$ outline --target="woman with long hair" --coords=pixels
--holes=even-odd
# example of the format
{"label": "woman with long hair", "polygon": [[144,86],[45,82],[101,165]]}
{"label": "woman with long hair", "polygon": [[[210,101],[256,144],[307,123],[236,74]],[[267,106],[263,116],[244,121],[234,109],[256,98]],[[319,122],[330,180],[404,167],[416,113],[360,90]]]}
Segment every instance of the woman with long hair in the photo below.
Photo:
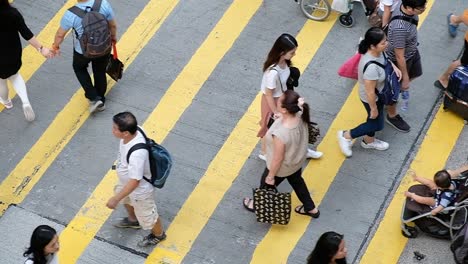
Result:
{"label": "woman with long hair", "polygon": [[47,225],[40,225],[33,231],[30,242],[30,245],[24,253],[24,257],[27,257],[25,264],[56,264],[58,263],[56,255],[59,249],[59,240],[57,233],[55,229]]}
{"label": "woman with long hair", "polygon": [[[277,102],[279,98],[287,89],[287,84],[286,84],[290,74],[290,67],[292,64],[291,60],[295,55],[298,45],[297,41],[291,34],[284,33],[276,40],[267,57],[263,65],[263,76],[261,84],[262,99],[261,100],[261,112],[260,129],[258,132],[257,136],[261,138],[261,153],[259,154],[259,158],[266,161],[265,152],[265,142],[263,138],[267,132],[269,122],[273,116],[275,119],[279,113],[277,107]],[[315,151],[308,149],[308,158],[319,158],[323,155],[321,152]]]}
{"label": "woman with long hair", "polygon": [[[266,161],[267,165],[261,178],[260,184],[260,188],[265,188],[268,186],[278,186],[286,178],[303,204],[295,208],[296,213],[313,217],[318,218],[320,213],[312,199],[306,184],[302,176],[302,166],[307,157],[308,133],[308,123],[310,123],[309,108],[308,104],[300,97],[298,93],[291,90],[286,90],[278,101],[276,109],[277,118],[267,132],[264,138],[266,147]],[[253,212],[253,200],[249,198],[245,198],[243,202],[245,208],[249,211]]]}
{"label": "woman with long hair", "polygon": [[346,264],[346,259],[347,249],[342,235],[332,231],[328,231],[321,235],[317,242],[315,247],[307,259],[307,264]]}
{"label": "woman with long hair", "polygon": [[[340,148],[343,154],[347,157],[352,157],[352,140],[362,136],[364,136],[360,146],[367,149],[386,150],[390,145],[386,142],[375,138],[375,132],[382,130],[384,126],[384,115],[383,111],[384,107],[383,100],[379,98],[379,94],[383,89],[385,85],[386,74],[384,69],[373,62],[377,62],[383,65],[392,61],[386,59],[384,52],[388,44],[386,36],[383,30],[377,27],[371,27],[365,34],[365,38],[359,43],[359,53],[363,54],[360,60],[358,68],[359,97],[367,113],[367,121],[354,128],[345,131],[340,130],[337,135]],[[397,76],[401,77],[401,71],[392,63]]]}
{"label": "woman with long hair", "polygon": [[0,102],[5,108],[9,109],[13,107],[13,103],[9,97],[9,91],[7,85],[7,79],[11,82],[14,89],[22,101],[24,114],[27,121],[34,121],[35,115],[28,98],[25,82],[22,77],[18,72],[22,64],[22,48],[19,34],[26,40],[45,57],[52,57],[50,50],[42,45],[34,36],[30,29],[26,25],[22,16],[18,10],[10,5],[9,0],[0,0],[0,34],[2,41],[0,41]]}

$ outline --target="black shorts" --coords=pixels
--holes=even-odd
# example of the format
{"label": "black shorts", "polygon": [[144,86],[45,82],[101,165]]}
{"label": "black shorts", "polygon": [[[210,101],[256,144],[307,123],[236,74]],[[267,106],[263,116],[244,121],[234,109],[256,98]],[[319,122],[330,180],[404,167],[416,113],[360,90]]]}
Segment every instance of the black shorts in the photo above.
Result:
{"label": "black shorts", "polygon": [[461,64],[465,66],[468,65],[468,43],[465,38],[464,45],[464,50],[460,59]]}
{"label": "black shorts", "polygon": [[[410,58],[406,60],[406,65],[408,73],[410,80],[414,79],[422,75],[422,68],[421,59],[419,51],[415,51],[417,52]],[[396,61],[393,61],[394,64],[397,65]]]}

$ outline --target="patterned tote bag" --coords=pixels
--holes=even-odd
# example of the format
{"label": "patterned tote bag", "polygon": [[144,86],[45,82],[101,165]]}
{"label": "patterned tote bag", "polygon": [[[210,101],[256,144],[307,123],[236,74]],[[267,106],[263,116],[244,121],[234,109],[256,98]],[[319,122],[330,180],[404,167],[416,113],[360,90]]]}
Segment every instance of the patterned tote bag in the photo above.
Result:
{"label": "patterned tote bag", "polygon": [[253,190],[253,206],[255,211],[256,217],[258,222],[274,224],[286,225],[289,223],[291,212],[291,193],[282,193],[278,192],[276,188],[271,188],[265,189],[257,188]]}

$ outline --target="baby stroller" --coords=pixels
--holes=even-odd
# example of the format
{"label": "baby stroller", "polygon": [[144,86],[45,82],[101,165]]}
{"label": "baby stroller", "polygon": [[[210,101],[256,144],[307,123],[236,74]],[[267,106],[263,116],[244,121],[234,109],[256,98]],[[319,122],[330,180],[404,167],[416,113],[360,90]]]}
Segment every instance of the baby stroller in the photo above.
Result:
{"label": "baby stroller", "polygon": [[[431,209],[429,206],[420,204],[406,197],[401,218],[401,227],[403,236],[410,238],[416,238],[418,234],[418,229],[431,236],[438,238],[449,239],[453,238],[454,234],[468,221],[468,171],[465,171],[455,180],[459,183],[456,191],[457,195],[456,201],[452,206],[446,207],[443,211],[436,215],[431,215]],[[427,197],[433,197],[434,191],[425,185],[419,184],[410,187],[408,191]],[[416,227],[407,225],[412,222],[416,225]]]}
{"label": "baby stroller", "polygon": [[354,7],[354,3],[357,2],[361,3],[367,17],[371,16],[375,12],[378,7],[378,1],[374,0],[334,0],[331,7],[336,11],[342,13],[339,17],[339,23],[344,27],[352,27],[354,24],[354,20],[352,16],[352,12]]}

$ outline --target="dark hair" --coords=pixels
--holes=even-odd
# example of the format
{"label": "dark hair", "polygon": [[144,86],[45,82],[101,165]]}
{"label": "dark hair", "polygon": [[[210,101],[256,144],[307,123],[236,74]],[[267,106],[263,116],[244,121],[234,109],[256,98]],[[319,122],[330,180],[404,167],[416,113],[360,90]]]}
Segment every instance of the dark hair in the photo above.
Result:
{"label": "dark hair", "polygon": [[122,112],[117,114],[113,116],[113,121],[117,126],[120,132],[124,132],[127,131],[131,134],[133,135],[136,133],[137,129],[137,122],[136,118],[132,113],[128,112]]}
{"label": "dark hair", "polygon": [[385,37],[385,33],[381,28],[377,27],[370,27],[366,32],[363,40],[359,43],[359,47],[358,50],[360,54],[365,54],[371,47],[371,45],[375,46],[382,41]]}
{"label": "dark hair", "polygon": [[[335,256],[339,249],[340,244],[343,239],[343,235],[337,233],[332,231],[330,231],[322,234],[318,240],[314,249],[308,257],[307,260],[307,264],[329,264],[334,256]],[[346,263],[345,258],[339,262],[342,263]]]}
{"label": "dark hair", "polygon": [[[281,106],[287,110],[289,114],[294,114],[300,111],[301,111],[300,107],[298,105],[298,100],[301,96],[296,92],[292,90],[287,90],[283,93],[284,97],[281,103]],[[310,112],[309,107],[307,103],[304,103],[302,107],[302,117],[303,122],[308,123],[310,123]]]}
{"label": "dark hair", "polygon": [[57,233],[55,229],[47,225],[40,225],[33,231],[30,242],[30,247],[24,252],[23,257],[32,257],[34,264],[46,264],[46,257],[44,253],[44,248],[50,243]]}
{"label": "dark hair", "polygon": [[425,6],[427,2],[427,0],[402,0],[402,5],[406,8],[410,7],[411,8],[420,8]]}
{"label": "dark hair", "polygon": [[[284,33],[276,40],[267,57],[266,61],[264,62],[263,69],[264,73],[271,65],[273,65],[279,62],[281,56],[290,51],[298,47],[298,43],[296,39],[291,35],[286,33]],[[290,60],[286,60],[287,65],[291,67],[292,64]]]}
{"label": "dark hair", "polygon": [[11,7],[10,2],[9,4],[9,0],[0,0],[0,7],[5,7],[7,8]]}
{"label": "dark hair", "polygon": [[438,187],[446,189],[450,187],[451,181],[451,177],[447,170],[441,170],[437,172],[436,172],[434,176],[434,181],[435,183]]}

